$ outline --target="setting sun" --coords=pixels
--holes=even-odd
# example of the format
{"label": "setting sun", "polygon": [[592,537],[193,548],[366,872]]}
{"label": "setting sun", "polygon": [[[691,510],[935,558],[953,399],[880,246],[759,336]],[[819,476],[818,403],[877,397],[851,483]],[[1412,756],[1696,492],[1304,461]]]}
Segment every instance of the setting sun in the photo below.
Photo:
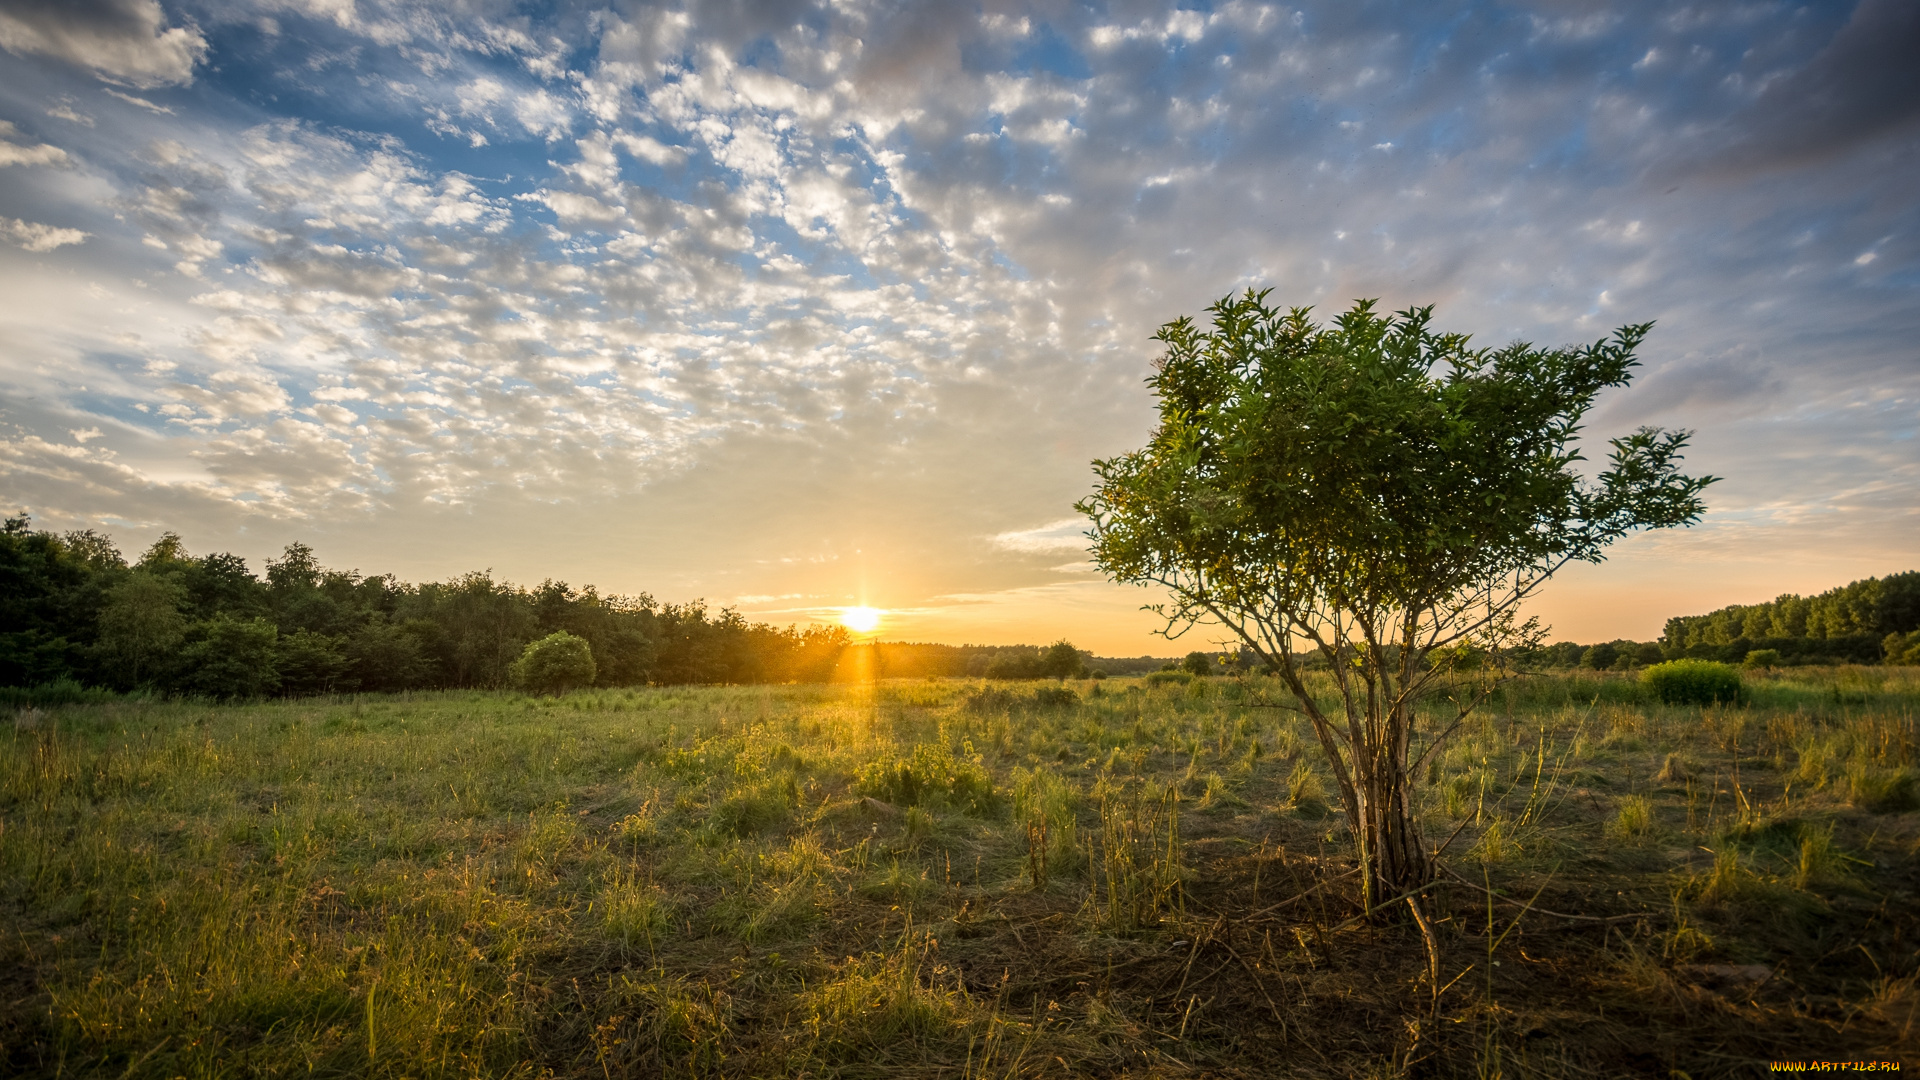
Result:
{"label": "setting sun", "polygon": [[872,632],[880,624],[882,612],[878,609],[864,606],[844,608],[839,616],[843,625],[854,632],[863,634]]}

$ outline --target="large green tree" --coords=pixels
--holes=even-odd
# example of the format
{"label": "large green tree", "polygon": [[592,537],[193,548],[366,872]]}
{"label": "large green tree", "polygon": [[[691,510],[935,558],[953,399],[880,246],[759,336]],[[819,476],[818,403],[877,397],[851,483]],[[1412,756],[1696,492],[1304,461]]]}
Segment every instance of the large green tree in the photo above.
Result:
{"label": "large green tree", "polygon": [[[1539,644],[1539,626],[1519,619],[1519,607],[1554,573],[1573,561],[1599,562],[1607,545],[1636,529],[1690,525],[1704,511],[1699,495],[1713,477],[1684,477],[1677,468],[1687,434],[1644,429],[1613,441],[1609,460],[1592,481],[1578,472],[1580,422],[1601,389],[1627,384],[1649,324],[1630,326],[1586,347],[1474,349],[1465,335],[1434,332],[1428,307],[1381,315],[1365,300],[1323,327],[1303,307],[1281,312],[1251,291],[1213,304],[1211,328],[1184,317],[1159,329],[1165,351],[1148,383],[1158,399],[1160,424],[1144,449],[1094,464],[1100,487],[1077,508],[1091,517],[1096,565],[1114,580],[1166,587],[1172,602],[1157,606],[1172,637],[1198,624],[1214,624],[1279,676],[1310,723],[1333,774],[1373,900],[1422,885],[1433,877],[1432,859],[1416,823],[1409,782],[1478,699],[1468,694],[1455,715],[1418,725],[1417,705],[1469,657],[1477,680],[1499,671],[1506,651]],[[1303,661],[1310,653],[1323,657],[1333,677],[1328,698],[1315,694]]]}

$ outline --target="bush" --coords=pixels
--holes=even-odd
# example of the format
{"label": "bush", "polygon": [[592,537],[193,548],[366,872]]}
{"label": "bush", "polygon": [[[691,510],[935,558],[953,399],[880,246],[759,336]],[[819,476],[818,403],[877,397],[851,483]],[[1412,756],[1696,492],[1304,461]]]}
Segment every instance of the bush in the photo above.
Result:
{"label": "bush", "polygon": [[1704,705],[1718,703],[1736,703],[1742,700],[1742,685],[1737,671],[1724,663],[1691,659],[1681,659],[1654,665],[1642,671],[1641,681],[1663,703],[1671,705]]}
{"label": "bush", "polygon": [[880,756],[870,761],[859,771],[853,786],[855,791],[900,806],[918,806],[932,799],[978,815],[983,815],[995,808],[996,800],[991,779],[977,757],[956,756],[946,746],[923,743],[916,746],[909,757]]}
{"label": "bush", "polygon": [[32,687],[0,687],[0,708],[13,709],[29,709],[42,706],[89,704],[101,704],[120,700],[120,695],[109,689],[85,686],[71,679],[60,679]]}
{"label": "bush", "polygon": [[1749,652],[1743,660],[1743,667],[1759,669],[1770,669],[1779,666],[1781,661],[1780,653],[1774,649],[1757,649]]}
{"label": "bush", "polygon": [[1073,690],[1063,687],[1043,687],[1035,691],[1033,698],[1033,706],[1038,709],[1054,709],[1074,706],[1080,704],[1080,698]]}
{"label": "bush", "polygon": [[592,685],[597,669],[587,640],[561,630],[529,644],[511,669],[516,686],[534,693],[560,693],[572,688]]}

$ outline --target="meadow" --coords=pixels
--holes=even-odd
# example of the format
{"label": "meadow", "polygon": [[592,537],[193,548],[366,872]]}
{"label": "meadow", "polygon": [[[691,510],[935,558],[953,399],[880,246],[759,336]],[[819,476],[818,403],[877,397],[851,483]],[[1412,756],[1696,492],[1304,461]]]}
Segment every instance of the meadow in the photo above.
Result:
{"label": "meadow", "polygon": [[0,1069],[24,1076],[1014,1077],[1019,1076],[1756,1076],[1773,1060],[1920,1062],[1920,668],[1840,667],[1749,673],[1745,704],[1702,708],[1654,704],[1629,673],[1526,677],[1491,698],[1420,781],[1423,821],[1447,868],[1416,920],[1405,903],[1364,911],[1341,816],[1306,725],[1266,680],[1174,677],[1010,684],[963,680],[589,691],[548,698],[475,691],[226,704],[127,699],[20,710],[0,744]]}

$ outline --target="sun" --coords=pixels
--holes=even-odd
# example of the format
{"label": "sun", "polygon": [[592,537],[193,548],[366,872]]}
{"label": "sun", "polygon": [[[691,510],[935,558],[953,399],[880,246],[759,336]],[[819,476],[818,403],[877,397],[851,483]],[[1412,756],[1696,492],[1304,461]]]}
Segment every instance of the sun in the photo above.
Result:
{"label": "sun", "polygon": [[843,625],[856,633],[864,634],[874,631],[881,621],[882,612],[878,609],[864,606],[842,608],[840,618]]}

